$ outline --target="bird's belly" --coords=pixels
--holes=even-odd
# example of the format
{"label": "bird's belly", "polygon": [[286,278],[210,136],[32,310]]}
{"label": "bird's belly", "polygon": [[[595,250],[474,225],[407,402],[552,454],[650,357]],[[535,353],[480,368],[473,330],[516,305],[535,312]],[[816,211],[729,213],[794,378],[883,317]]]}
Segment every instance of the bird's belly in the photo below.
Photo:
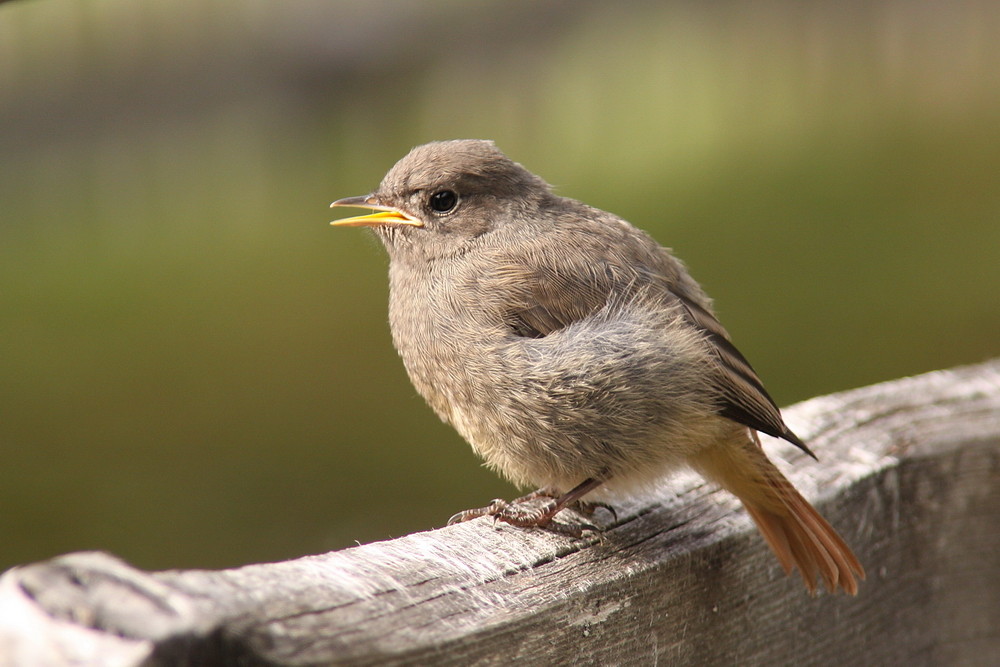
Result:
{"label": "bird's belly", "polygon": [[552,486],[566,490],[587,478],[604,479],[611,490],[630,491],[680,466],[688,455],[717,440],[728,426],[717,414],[709,397],[700,388],[705,352],[697,345],[672,344],[655,330],[627,321],[580,323],[537,340],[506,336],[463,346],[461,336],[444,339],[434,336],[423,341],[420,355],[400,351],[415,386],[444,421],[450,422],[490,466],[521,486]]}

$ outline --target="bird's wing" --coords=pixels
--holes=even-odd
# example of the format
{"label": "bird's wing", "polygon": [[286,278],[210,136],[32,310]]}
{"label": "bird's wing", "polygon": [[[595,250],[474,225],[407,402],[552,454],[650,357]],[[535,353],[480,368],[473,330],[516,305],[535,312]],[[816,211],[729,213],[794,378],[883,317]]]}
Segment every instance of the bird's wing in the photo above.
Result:
{"label": "bird's wing", "polygon": [[565,327],[593,313],[607,302],[609,291],[607,285],[608,277],[592,269],[601,269],[600,265],[591,265],[587,270],[567,272],[544,266],[522,271],[518,280],[520,288],[504,320],[518,335],[533,338],[540,338]]}
{"label": "bird's wing", "polygon": [[711,312],[693,300],[680,295],[676,295],[684,307],[689,319],[705,336],[711,344],[719,362],[715,385],[723,401],[721,414],[727,418],[769,435],[787,440],[814,458],[816,457],[800,438],[793,433],[783,421],[778,407],[747,360],[732,343],[721,324]]}
{"label": "bird's wing", "polygon": [[[571,268],[536,266],[531,269],[521,266],[509,268],[515,274],[503,277],[505,284],[518,284],[517,296],[504,319],[518,336],[541,338],[595,312],[607,303],[614,288],[623,284],[623,276],[616,275],[615,264],[597,261],[582,266],[578,264]],[[732,343],[726,331],[713,314],[692,295],[686,295],[682,287],[676,285],[671,289],[663,289],[664,297],[681,305],[690,323],[700,331],[711,345],[718,362],[712,373],[715,387],[721,402],[720,415],[769,435],[787,440],[815,458],[814,454],[785,424],[778,408],[750,364]],[[633,272],[625,282],[633,285],[658,283],[651,273]]]}

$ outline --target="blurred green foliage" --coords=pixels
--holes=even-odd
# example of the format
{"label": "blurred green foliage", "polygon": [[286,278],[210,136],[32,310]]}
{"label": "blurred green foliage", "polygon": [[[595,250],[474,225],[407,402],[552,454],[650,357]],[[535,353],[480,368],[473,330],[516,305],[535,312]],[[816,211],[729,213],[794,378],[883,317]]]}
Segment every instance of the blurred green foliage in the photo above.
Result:
{"label": "blurred green foliage", "polygon": [[0,568],[77,549],[108,549],[143,567],[219,567],[299,555],[441,525],[451,513],[511,493],[417,397],[393,352],[386,326],[385,255],[368,233],[327,228],[329,200],[367,192],[412,145],[440,138],[487,137],[566,194],[619,213],[677,250],[716,299],[721,318],[781,402],[986,358],[1000,352],[1000,67],[1000,6],[990,3],[840,5],[640,3],[606,8],[598,3],[320,3],[69,2],[0,5],[0,507]]}

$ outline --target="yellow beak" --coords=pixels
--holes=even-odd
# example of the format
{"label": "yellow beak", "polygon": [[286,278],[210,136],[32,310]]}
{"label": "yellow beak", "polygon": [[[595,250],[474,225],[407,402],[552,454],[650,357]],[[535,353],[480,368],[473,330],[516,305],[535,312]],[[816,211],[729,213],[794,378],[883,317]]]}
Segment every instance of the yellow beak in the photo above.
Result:
{"label": "yellow beak", "polygon": [[425,226],[423,222],[411,216],[398,208],[371,203],[371,196],[364,196],[344,198],[333,202],[330,207],[347,207],[366,208],[376,212],[333,221],[329,224],[336,226],[354,226],[407,225],[419,227]]}

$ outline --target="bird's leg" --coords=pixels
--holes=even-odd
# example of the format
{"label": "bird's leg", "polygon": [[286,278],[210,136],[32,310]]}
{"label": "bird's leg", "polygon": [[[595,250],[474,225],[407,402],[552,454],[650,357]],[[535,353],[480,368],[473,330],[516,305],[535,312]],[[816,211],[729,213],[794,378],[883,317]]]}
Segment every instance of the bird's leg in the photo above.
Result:
{"label": "bird's leg", "polygon": [[[494,500],[486,507],[459,512],[448,520],[449,525],[470,520],[482,516],[493,516],[495,520],[522,527],[539,527],[555,532],[580,537],[585,529],[596,530],[595,526],[588,524],[565,524],[552,521],[553,517],[560,511],[568,506],[581,504],[580,498],[601,485],[601,480],[589,478],[568,492],[561,495],[554,489],[546,487],[510,502],[499,499]],[[609,507],[602,503],[583,503],[584,511],[589,516],[598,507]],[[540,498],[549,498],[548,502],[539,507],[524,507],[523,503]]]}
{"label": "bird's leg", "polygon": [[[613,506],[608,503],[600,501],[591,501],[580,499],[565,504],[564,507],[568,507],[587,517],[592,517],[597,509],[604,509],[612,514],[613,518],[617,521],[617,513]],[[559,500],[563,494],[553,487],[544,487],[515,499],[509,502],[513,505],[520,504],[543,498]],[[587,491],[592,490],[597,487],[592,487]]]}

